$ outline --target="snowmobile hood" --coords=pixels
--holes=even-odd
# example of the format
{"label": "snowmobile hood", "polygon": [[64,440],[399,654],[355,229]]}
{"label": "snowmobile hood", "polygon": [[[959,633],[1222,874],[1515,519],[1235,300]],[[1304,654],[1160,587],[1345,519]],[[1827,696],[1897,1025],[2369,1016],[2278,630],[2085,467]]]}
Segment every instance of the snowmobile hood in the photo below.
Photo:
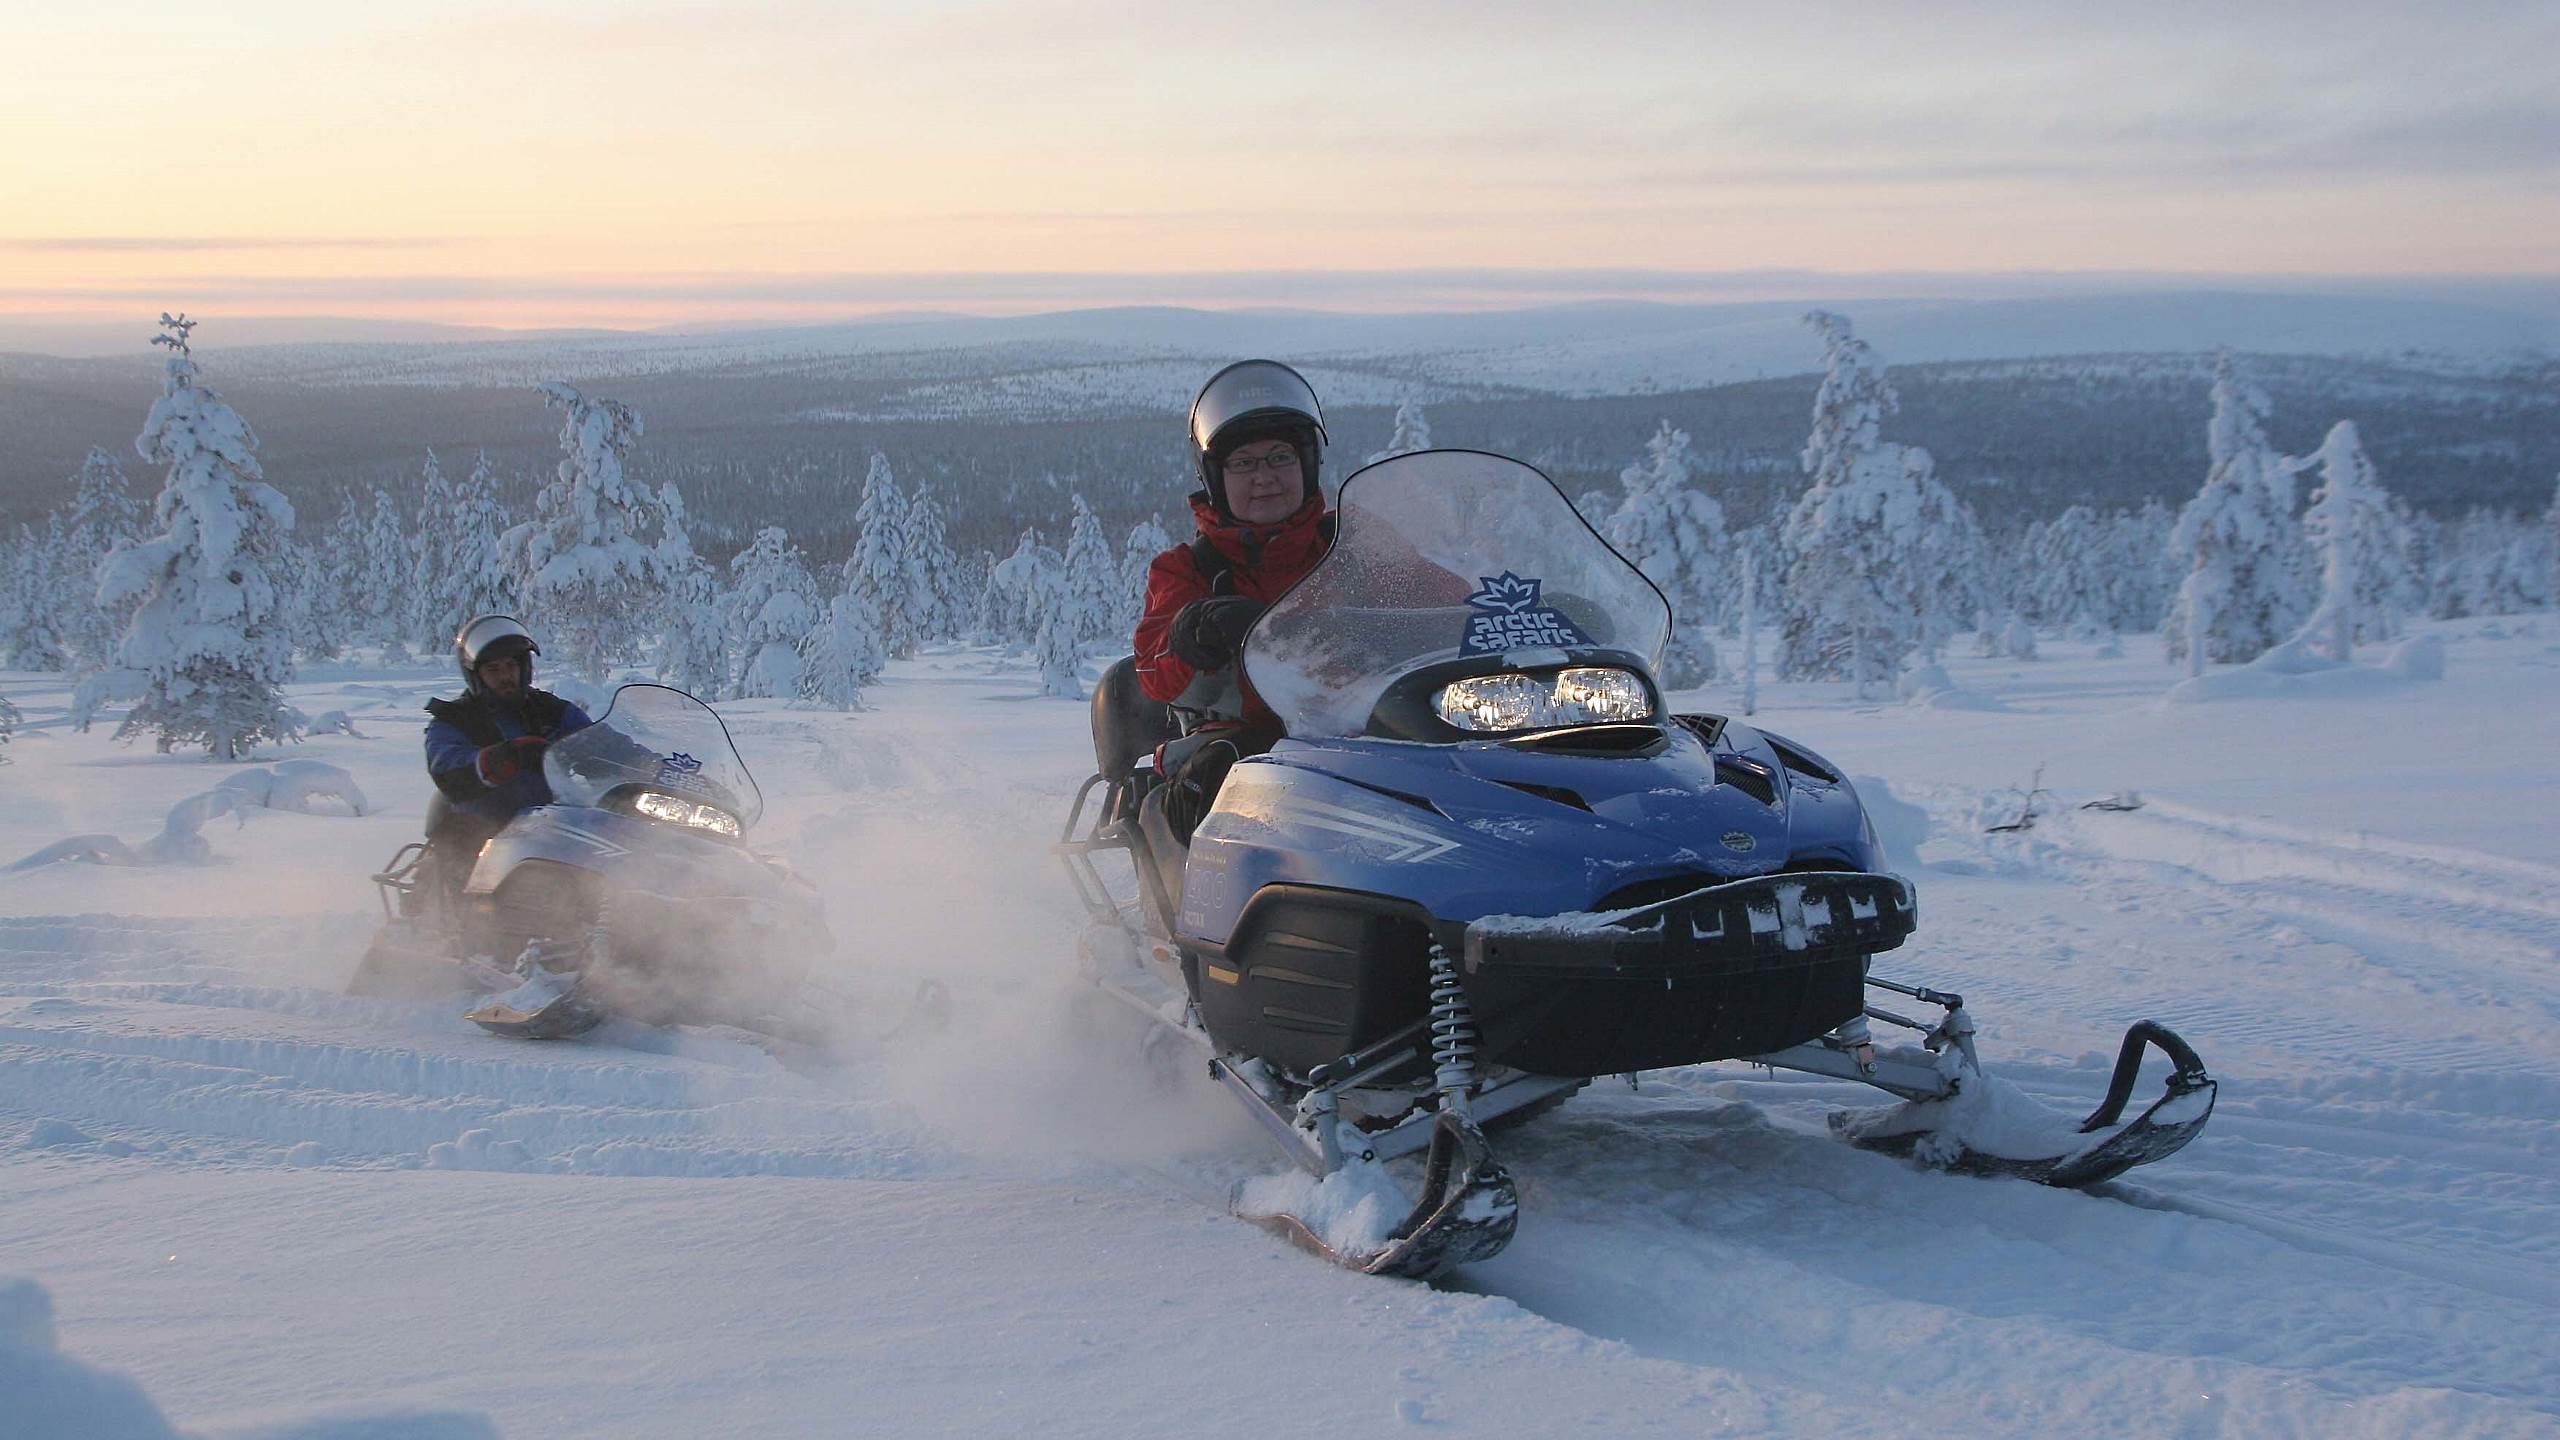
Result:
{"label": "snowmobile hood", "polygon": [[1763,737],[1745,730],[1711,747],[1688,729],[1672,726],[1647,753],[1592,754],[1513,743],[1426,745],[1359,739],[1282,742],[1271,754],[1239,763],[1195,842],[1185,908],[1205,938],[1220,938],[1224,894],[1238,905],[1260,885],[1282,881],[1407,896],[1444,921],[1497,913],[1548,914],[1595,909],[1655,882],[1736,880],[1789,868],[1873,870],[1881,860],[1853,791],[1846,785],[1785,767]]}

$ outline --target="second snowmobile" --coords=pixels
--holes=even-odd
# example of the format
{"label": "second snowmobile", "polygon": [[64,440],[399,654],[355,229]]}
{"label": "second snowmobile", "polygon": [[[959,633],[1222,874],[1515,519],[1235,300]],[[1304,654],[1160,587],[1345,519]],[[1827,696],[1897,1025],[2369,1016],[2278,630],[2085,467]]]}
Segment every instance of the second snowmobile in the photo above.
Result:
{"label": "second snowmobile", "polygon": [[554,802],[519,814],[472,855],[437,855],[423,841],[404,846],[375,878],[386,919],[350,985],[355,993],[485,991],[467,1017],[492,1033],[537,1040],[575,1036],[616,1015],[644,1023],[726,1024],[765,1033],[792,1033],[810,963],[831,945],[818,897],[810,883],[742,842],[763,811],[762,796],[717,714],[692,695],[668,686],[623,685],[598,721],[548,746],[542,763]]}
{"label": "second snowmobile", "polygon": [[[1872,825],[1843,773],[1807,747],[1717,716],[1668,714],[1653,675],[1671,631],[1667,602],[1534,467],[1490,453],[1414,452],[1368,466],[1343,484],[1333,551],[1261,617],[1245,641],[1245,676],[1286,728],[1273,750],[1237,762],[1188,843],[1166,821],[1162,775],[1185,743],[1183,718],[1145,700],[1126,661],[1097,687],[1092,713],[1098,771],[1077,794],[1058,846],[1095,921],[1088,937],[1102,983],[1199,1044],[1215,1077],[1315,1176],[1424,1151],[1420,1194],[1392,1230],[1365,1234],[1289,1208],[1255,1214],[1345,1265],[1425,1278],[1501,1251],[1517,1228],[1517,1196],[1485,1133],[1554,1108],[1595,1077],[1733,1059],[1863,1081],[1904,1099],[1881,1112],[1834,1117],[1843,1138],[1951,1167],[2084,1186],[2183,1146],[2209,1116],[2215,1085],[2180,1039],[2148,1021],[2129,1032],[2110,1098],[2071,1141],[2023,1156],[1970,1150],[1943,1122],[1980,1073],[1961,997],[1873,975],[1870,962],[1906,941],[1918,919],[1912,885],[1885,870]],[[2163,1097],[2130,1122],[2121,1116],[2145,1049],[2155,1044],[2177,1065]],[[1936,1008],[1927,1022],[1867,1002],[1874,990]],[[1909,1026],[1920,1045],[1880,1049],[1873,1024]],[[1127,854],[1134,884],[1113,887],[1096,857]]]}

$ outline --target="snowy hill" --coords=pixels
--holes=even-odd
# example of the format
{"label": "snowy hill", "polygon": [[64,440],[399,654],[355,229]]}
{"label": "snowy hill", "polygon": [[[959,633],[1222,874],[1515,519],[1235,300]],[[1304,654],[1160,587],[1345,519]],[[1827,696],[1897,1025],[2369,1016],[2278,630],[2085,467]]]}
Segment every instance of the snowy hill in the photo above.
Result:
{"label": "snowy hill", "polygon": [[[2094,1196],[1932,1174],[1830,1140],[1823,1117],[1856,1087],[1713,1066],[1595,1088],[1504,1142],[1525,1206],[1513,1249],[1439,1290],[1343,1275],[1221,1212],[1229,1185],[1275,1164],[1221,1094],[1151,1061],[1132,1028],[1075,980],[1078,907],[1042,848],[1090,761],[1081,704],[1035,700],[1029,672],[971,651],[900,664],[853,716],[754,702],[725,708],[772,807],[755,839],[821,882],[840,943],[824,973],[864,1016],[841,1064],[778,1059],[732,1033],[614,1028],[550,1047],[484,1037],[447,1010],[339,994],[372,921],[371,870],[418,827],[417,708],[432,671],[319,671],[293,697],[357,724],[288,752],[348,769],[375,803],[365,815],[254,810],[206,825],[210,864],[136,868],[54,865],[0,875],[0,1372],[9,1413],[74,1416],[40,1435],[94,1435],[112,1400],[194,1435],[348,1437],[1246,1433],[2070,1435],[2549,1436],[2560,1423],[2560,1076],[2560,868],[2553,865],[2560,632],[2549,619],[2447,624],[2448,678],[2375,693],[2165,705],[2173,670],[2137,641],[2128,660],[2057,642],[2043,661],[1950,661],[1971,709],[1849,705],[1833,686],[1765,686],[1761,723],[1812,744],[1911,809],[1894,826],[1922,898],[1920,935],[1879,968],[1965,993],[1993,1071],[2060,1109],[2088,1108],[2123,1024],[2156,1015],[2195,1042],[2224,1086],[2214,1123],[2191,1148]],[[0,680],[26,716],[1,770],[0,865],[71,834],[149,835],[172,805],[234,772],[64,731],[59,680]],[[1989,835],[2037,764],[2060,804],[2025,834]],[[905,1002],[927,976],[951,989],[949,1021],[918,1020]],[[2142,810],[2084,813],[2078,800],[2132,790]]]}

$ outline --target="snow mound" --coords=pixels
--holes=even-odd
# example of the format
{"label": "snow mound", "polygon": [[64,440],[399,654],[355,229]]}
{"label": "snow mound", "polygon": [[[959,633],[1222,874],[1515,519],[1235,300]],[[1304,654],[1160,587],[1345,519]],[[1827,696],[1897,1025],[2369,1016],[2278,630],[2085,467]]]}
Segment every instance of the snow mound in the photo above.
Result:
{"label": "snow mound", "polygon": [[321,762],[297,759],[231,774],[214,788],[182,800],[169,810],[161,833],[138,846],[128,846],[112,835],[77,835],[40,848],[6,867],[10,871],[25,871],[64,861],[122,867],[173,864],[202,864],[212,860],[212,847],[199,832],[206,822],[224,815],[237,815],[254,808],[313,814],[368,814],[368,804],[362,791],[347,770]]}
{"label": "snow mound", "polygon": [[2283,698],[2317,699],[2361,697],[2395,692],[2444,678],[2444,652],[2440,638],[2429,634],[2403,643],[2380,666],[2344,663],[2319,655],[2298,640],[2276,645],[2249,663],[2181,681],[2168,692],[2170,702],[2188,704],[2228,700]]}
{"label": "snow mound", "polygon": [[1923,662],[1905,670],[1896,680],[1896,693],[1908,705],[1924,708],[1957,710],[2006,711],[2010,707],[1995,697],[1963,688],[1954,683],[1943,666],[1934,662]]}
{"label": "snow mound", "polygon": [[1867,813],[1888,864],[1919,866],[1918,848],[1932,830],[1931,814],[1923,807],[1896,797],[1885,779],[1870,775],[1851,776],[1851,786]]}
{"label": "snow mound", "polygon": [[[148,1395],[133,1379],[82,1363],[60,1352],[50,1294],[31,1278],[0,1279],[0,1396],[6,1396],[9,1440],[184,1440]],[[497,1429],[485,1416],[451,1412],[416,1412],[295,1422],[224,1433],[220,1440],[495,1440]]]}

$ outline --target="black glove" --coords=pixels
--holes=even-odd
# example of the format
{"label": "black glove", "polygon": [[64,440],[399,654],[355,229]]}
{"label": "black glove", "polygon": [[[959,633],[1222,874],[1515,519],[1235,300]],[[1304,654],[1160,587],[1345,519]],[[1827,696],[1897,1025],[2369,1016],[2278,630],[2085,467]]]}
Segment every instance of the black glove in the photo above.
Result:
{"label": "black glove", "polygon": [[477,755],[476,769],[482,782],[493,788],[504,785],[522,773],[539,769],[548,741],[540,736],[526,736],[498,742],[482,748]]}
{"label": "black glove", "polygon": [[1217,671],[1232,665],[1240,652],[1245,635],[1264,610],[1263,604],[1246,596],[1224,595],[1196,599],[1177,612],[1170,629],[1169,645],[1175,656],[1200,671]]}

